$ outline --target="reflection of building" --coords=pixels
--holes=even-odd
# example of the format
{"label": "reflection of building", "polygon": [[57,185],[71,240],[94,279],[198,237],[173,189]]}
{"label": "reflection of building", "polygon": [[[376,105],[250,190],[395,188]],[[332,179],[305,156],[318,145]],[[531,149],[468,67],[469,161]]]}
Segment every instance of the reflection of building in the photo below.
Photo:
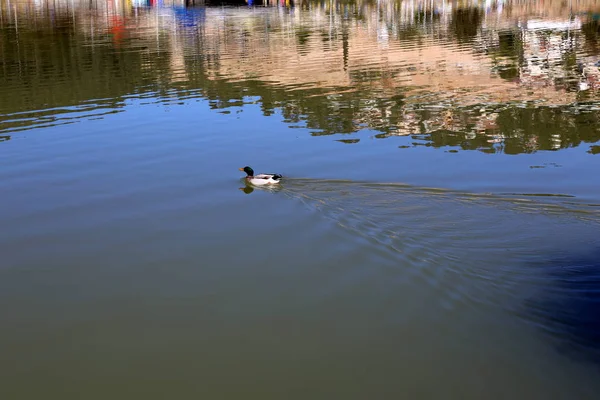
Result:
{"label": "reflection of building", "polygon": [[577,37],[569,33],[581,27],[581,21],[576,18],[572,20],[555,20],[551,21],[535,20],[529,20],[521,24],[522,56],[523,61],[520,67],[520,83],[529,86],[553,86],[558,82],[573,81],[577,85],[579,75],[573,66],[569,69],[564,60],[565,55],[576,51]]}

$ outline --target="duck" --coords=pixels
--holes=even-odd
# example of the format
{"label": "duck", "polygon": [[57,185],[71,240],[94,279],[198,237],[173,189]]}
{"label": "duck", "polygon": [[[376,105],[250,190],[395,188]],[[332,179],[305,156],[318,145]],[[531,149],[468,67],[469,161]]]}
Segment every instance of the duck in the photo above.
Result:
{"label": "duck", "polygon": [[279,174],[259,174],[255,175],[253,170],[250,166],[246,166],[238,169],[244,172],[248,175],[245,178],[246,182],[251,183],[249,184],[260,186],[262,185],[279,184],[283,176]]}

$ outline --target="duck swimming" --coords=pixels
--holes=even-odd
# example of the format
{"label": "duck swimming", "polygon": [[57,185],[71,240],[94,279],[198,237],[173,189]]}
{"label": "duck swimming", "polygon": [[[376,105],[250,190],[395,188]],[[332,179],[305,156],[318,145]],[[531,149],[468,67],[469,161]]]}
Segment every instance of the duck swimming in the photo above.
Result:
{"label": "duck swimming", "polygon": [[248,166],[243,168],[239,168],[239,170],[244,172],[248,175],[245,178],[246,182],[250,183],[253,185],[259,185],[278,184],[282,178],[282,175],[278,174],[260,174],[254,175],[253,169]]}

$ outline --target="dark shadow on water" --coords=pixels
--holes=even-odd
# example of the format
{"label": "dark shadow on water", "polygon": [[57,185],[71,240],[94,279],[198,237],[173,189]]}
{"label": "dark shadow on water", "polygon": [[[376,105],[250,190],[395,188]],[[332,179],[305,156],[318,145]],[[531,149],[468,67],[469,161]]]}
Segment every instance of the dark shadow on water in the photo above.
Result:
{"label": "dark shadow on water", "polygon": [[542,268],[554,286],[544,294],[528,301],[525,318],[536,325],[554,342],[557,349],[563,354],[578,361],[585,361],[590,362],[600,367],[600,249],[585,256],[567,255],[555,258],[542,263],[536,263],[536,268]]}

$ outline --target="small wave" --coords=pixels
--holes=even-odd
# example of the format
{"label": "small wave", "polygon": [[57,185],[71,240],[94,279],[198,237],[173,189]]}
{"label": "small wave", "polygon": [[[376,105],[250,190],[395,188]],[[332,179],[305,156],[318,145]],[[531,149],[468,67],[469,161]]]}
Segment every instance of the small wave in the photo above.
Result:
{"label": "small wave", "polygon": [[[533,260],[538,260],[561,246],[584,238],[589,241],[591,232],[597,232],[600,214],[596,207],[569,195],[546,193],[472,193],[440,188],[417,187],[399,183],[380,183],[333,179],[325,180],[302,178],[288,178],[277,192],[302,203],[343,229],[386,252],[390,263],[400,270],[407,283],[421,281],[436,291],[442,308],[467,307],[484,310],[490,307],[499,307],[510,313],[523,307],[533,293],[552,291],[557,284],[542,271],[526,267]],[[534,311],[529,320],[536,320]]]}

